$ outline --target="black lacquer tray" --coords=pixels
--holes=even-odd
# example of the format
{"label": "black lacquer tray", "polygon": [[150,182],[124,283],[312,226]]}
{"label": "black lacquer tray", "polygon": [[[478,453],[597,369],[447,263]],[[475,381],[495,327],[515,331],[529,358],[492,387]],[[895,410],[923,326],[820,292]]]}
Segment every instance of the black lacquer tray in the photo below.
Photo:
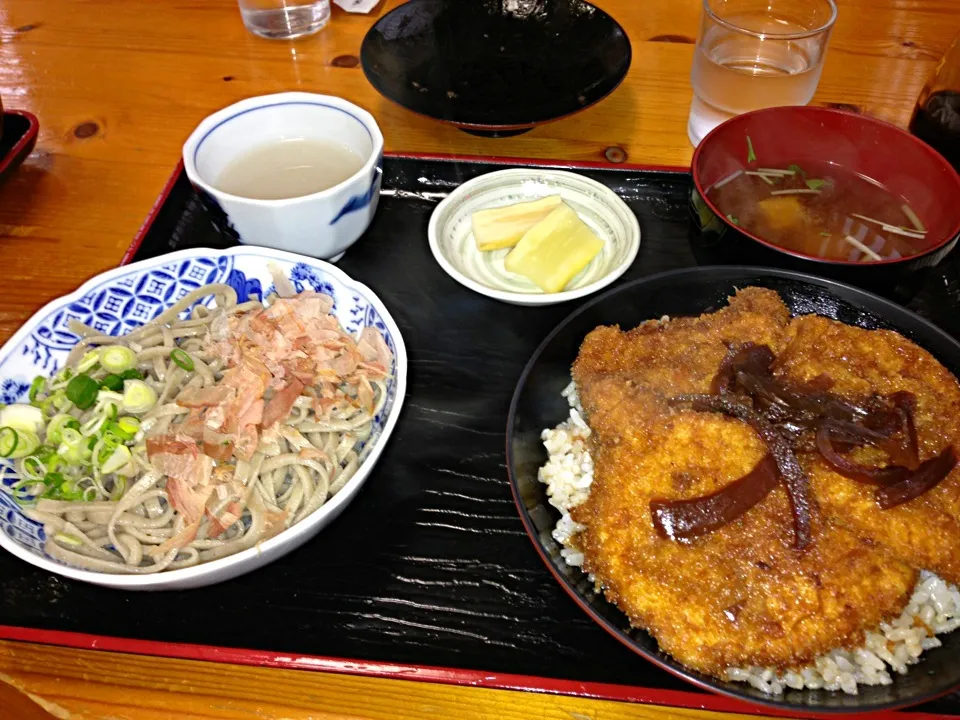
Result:
{"label": "black lacquer tray", "polygon": [[[505,426],[510,400],[524,365],[546,334],[577,306],[576,302],[540,308],[509,306],[474,293],[449,278],[434,261],[426,241],[429,214],[444,195],[464,181],[510,164],[466,159],[389,156],[385,159],[382,195],[374,224],[338,264],[347,274],[370,286],[387,305],[405,337],[410,361],[408,397],[397,428],[370,479],[344,514],[304,547],[261,570],[216,586],[183,592],[137,593],[116,591],[59,578],[5,554],[0,555],[0,638],[182,657],[598,696],[678,706],[768,714],[772,711],[700,691],[640,658],[611,638],[576,606],[545,568],[525,533],[512,498],[505,468]],[[571,168],[612,187],[638,215],[642,236],[638,259],[618,283],[696,263],[688,239],[690,174],[677,170],[582,166]],[[127,262],[190,247],[225,247],[233,242],[217,233],[179,168],[125,257]],[[909,306],[953,334],[960,335],[960,275],[952,258],[932,276]],[[897,716],[960,715],[960,695],[951,695]]]}

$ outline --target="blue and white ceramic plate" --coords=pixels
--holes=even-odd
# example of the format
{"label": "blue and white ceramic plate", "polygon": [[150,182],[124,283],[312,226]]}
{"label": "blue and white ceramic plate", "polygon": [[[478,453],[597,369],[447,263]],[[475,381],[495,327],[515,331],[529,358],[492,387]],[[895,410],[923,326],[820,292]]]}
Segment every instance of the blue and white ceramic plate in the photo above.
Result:
{"label": "blue and white ceramic plate", "polygon": [[406,388],[407,358],[404,344],[397,325],[379,298],[369,289],[326,262],[260,247],[240,247],[222,251],[206,249],[186,250],[111,270],[90,280],[73,293],[51,302],[34,315],[0,350],[0,402],[9,404],[24,399],[35,375],[49,375],[57,371],[78,339],[69,329],[68,322],[74,318],[112,336],[123,334],[156,316],[190,291],[210,283],[227,283],[236,290],[240,301],[272,293],[273,288],[268,262],[282,268],[298,290],[313,290],[331,295],[335,300],[334,311],[344,329],[355,335],[368,325],[380,329],[394,357],[386,404],[374,421],[374,431],[361,453],[362,463],[357,472],[335,496],[305,519],[252,549],[201,565],[144,576],[114,575],[75,568],[50,557],[44,550],[45,536],[41,525],[27,518],[8,493],[0,491],[0,547],[39,567],[72,578],[106,586],[131,589],[182,589],[201,586],[229,579],[262,566],[300,546],[340,514],[366,481],[398,419]]}

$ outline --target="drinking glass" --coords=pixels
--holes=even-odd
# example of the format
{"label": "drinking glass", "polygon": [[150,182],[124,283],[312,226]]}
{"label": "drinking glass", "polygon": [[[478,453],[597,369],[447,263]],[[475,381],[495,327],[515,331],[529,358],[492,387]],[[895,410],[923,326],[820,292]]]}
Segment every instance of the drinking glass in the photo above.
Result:
{"label": "drinking glass", "polygon": [[751,110],[784,105],[807,105],[812,98],[819,81],[829,37],[837,15],[835,0],[703,0],[703,11],[691,74],[694,96],[688,123],[688,136],[695,147],[710,130],[731,117]]}
{"label": "drinking glass", "polygon": [[958,35],[938,65],[931,78],[922,90],[910,123],[910,131],[942,154],[956,168],[960,172],[960,35]]}
{"label": "drinking glass", "polygon": [[244,23],[248,30],[258,36],[273,39],[292,39],[313,34],[319,31],[328,23],[330,16],[330,0],[238,0],[240,12]]}

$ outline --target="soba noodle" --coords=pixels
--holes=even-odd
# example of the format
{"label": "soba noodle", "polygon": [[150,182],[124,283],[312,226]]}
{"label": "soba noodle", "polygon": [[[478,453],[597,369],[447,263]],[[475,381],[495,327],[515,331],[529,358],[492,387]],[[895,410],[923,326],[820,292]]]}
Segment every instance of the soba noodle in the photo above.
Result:
{"label": "soba noodle", "polygon": [[[309,516],[342,488],[359,467],[361,450],[386,399],[390,355],[380,334],[369,328],[358,338],[349,337],[330,313],[331,299],[313,292],[294,296],[288,281],[277,279],[280,298],[239,303],[232,287],[218,283],[193,291],[148,323],[122,337],[104,336],[82,325],[74,328],[82,338],[54,378],[33,383],[30,403],[0,409],[0,453],[15,458],[16,483],[0,483],[26,507],[25,514],[44,525],[49,555],[73,566],[102,572],[144,574],[196,565],[245,550]],[[121,373],[115,361],[127,357],[129,367]],[[282,417],[268,424],[268,415],[282,408]],[[199,302],[213,297],[212,308]],[[80,398],[81,389],[96,395]]]}

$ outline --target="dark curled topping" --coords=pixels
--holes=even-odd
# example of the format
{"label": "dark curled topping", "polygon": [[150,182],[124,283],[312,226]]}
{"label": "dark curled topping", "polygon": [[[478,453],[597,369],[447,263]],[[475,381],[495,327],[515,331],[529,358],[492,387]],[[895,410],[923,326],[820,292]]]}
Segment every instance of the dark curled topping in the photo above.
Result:
{"label": "dark curled topping", "polygon": [[[776,358],[769,347],[748,343],[730,347],[711,383],[712,394],[683,395],[670,400],[672,405],[687,404],[697,411],[721,412],[748,423],[766,444],[769,454],[747,475],[712,495],[681,501],[652,501],[651,506],[655,528],[663,537],[683,541],[706,534],[731,521],[762,500],[770,490],[771,474],[763,471],[772,461],[776,476],[785,483],[793,511],[795,548],[802,549],[811,541],[809,480],[796,459],[795,451],[818,452],[835,471],[853,480],[878,486],[875,492],[878,505],[884,510],[913,499],[936,486],[958,463],[953,448],[949,446],[935,457],[921,463],[915,422],[916,398],[909,392],[897,392],[889,396],[874,396],[855,402],[830,391],[834,382],[823,374],[806,383],[789,382],[772,376]],[[856,462],[842,455],[864,445],[876,446],[889,456],[890,465],[873,468]]]}
{"label": "dark curled topping", "polygon": [[707,395],[689,395],[675,398],[671,403],[690,403],[695,410],[721,412],[746,422],[755,430],[766,445],[776,464],[779,475],[786,487],[791,503],[794,522],[794,546],[798,549],[804,549],[811,541],[810,518],[811,513],[808,478],[801,467],[788,440],[778,432],[777,428],[747,404],[727,396]]}
{"label": "dark curled topping", "polygon": [[883,486],[898,482],[906,478],[909,473],[906,467],[896,466],[891,466],[880,468],[865,466],[850,460],[839,454],[833,446],[831,425],[825,422],[818,429],[816,437],[817,448],[824,459],[831,467],[839,473],[853,480]]}
{"label": "dark curled topping", "polygon": [[866,414],[866,409],[849,402],[833,393],[811,387],[779,380],[772,377],[741,372],[737,373],[737,383],[763,407],[769,408],[800,422],[810,424],[821,418],[828,418],[851,421]]}
{"label": "dark curled topping", "polygon": [[938,484],[953,470],[957,463],[957,459],[953,447],[949,446],[937,456],[922,463],[905,479],[877,490],[875,496],[878,505],[883,509],[888,509],[909,501],[930,490]]}
{"label": "dark curled topping", "polygon": [[756,345],[752,343],[746,343],[741,345],[732,346],[722,361],[719,370],[712,382],[711,393],[716,394],[723,394],[732,390],[738,372],[746,372],[757,375],[769,375],[775,356],[769,347]]}
{"label": "dark curled topping", "polygon": [[900,443],[888,443],[884,447],[895,463],[902,464],[912,469],[917,467],[919,463],[919,456],[918,441],[914,417],[916,406],[916,399],[912,394],[905,392],[897,392],[890,397],[896,411],[901,431],[899,435]]}
{"label": "dark curled topping", "polygon": [[768,454],[747,474],[716,492],[698,498],[672,501],[655,500],[650,503],[654,526],[661,536],[671,540],[686,541],[711,532],[736,519],[763,499],[778,482],[777,467],[772,457]]}

